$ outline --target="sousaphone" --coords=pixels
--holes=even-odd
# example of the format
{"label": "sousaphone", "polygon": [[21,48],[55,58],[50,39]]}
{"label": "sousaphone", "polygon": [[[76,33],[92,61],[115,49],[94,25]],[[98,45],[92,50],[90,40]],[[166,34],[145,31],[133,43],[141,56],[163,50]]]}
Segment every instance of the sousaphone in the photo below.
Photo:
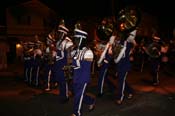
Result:
{"label": "sousaphone", "polygon": [[120,52],[123,47],[124,46],[120,44],[121,39],[122,40],[126,40],[129,37],[130,33],[131,32],[135,30],[138,26],[138,25],[140,22],[141,17],[139,9],[136,8],[131,6],[128,6],[124,8],[119,11],[119,12],[116,16],[116,22],[115,24],[117,36],[114,43],[112,48],[113,50],[112,49],[113,53],[113,57],[115,58],[118,57],[118,56]]}

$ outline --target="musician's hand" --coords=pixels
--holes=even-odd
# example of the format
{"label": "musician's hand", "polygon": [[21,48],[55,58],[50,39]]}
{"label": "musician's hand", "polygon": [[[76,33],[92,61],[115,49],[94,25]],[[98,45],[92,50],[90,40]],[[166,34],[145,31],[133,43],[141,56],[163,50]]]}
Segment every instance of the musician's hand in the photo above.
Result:
{"label": "musician's hand", "polygon": [[101,67],[102,64],[99,64],[98,62],[97,66],[100,67]]}
{"label": "musician's hand", "polygon": [[112,46],[110,46],[108,50],[108,54],[111,55],[113,54],[112,50]]}

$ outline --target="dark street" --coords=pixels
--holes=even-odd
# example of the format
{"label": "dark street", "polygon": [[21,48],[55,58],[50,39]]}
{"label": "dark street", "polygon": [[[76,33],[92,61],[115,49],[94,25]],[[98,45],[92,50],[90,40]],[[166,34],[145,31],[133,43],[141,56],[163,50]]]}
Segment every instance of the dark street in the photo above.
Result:
{"label": "dark street", "polygon": [[[135,70],[131,71],[128,77],[128,83],[133,87],[135,91],[134,98],[130,100],[125,99],[122,105],[116,105],[113,99],[113,95],[105,89],[106,92],[102,98],[96,97],[96,106],[93,112],[88,112],[86,105],[83,105],[83,112],[84,116],[156,116],[154,115],[163,116],[175,116],[175,77],[167,75],[161,72],[160,77],[160,85],[156,86],[152,86],[150,83],[151,78],[147,68],[142,72],[140,72]],[[7,72],[1,72],[1,78],[0,80],[1,84],[0,91],[1,89],[0,98],[0,112],[1,116],[68,116],[72,113],[73,97],[67,102],[69,103],[62,104],[58,102],[58,96],[59,92],[57,88],[54,89],[49,92],[44,92],[42,88],[37,88],[28,86],[23,80],[22,74],[20,68],[16,68],[11,72],[5,71]],[[93,93],[91,94],[96,95],[96,89],[97,77],[94,76],[91,81],[88,92]],[[114,78],[111,80],[115,83],[118,80]]]}

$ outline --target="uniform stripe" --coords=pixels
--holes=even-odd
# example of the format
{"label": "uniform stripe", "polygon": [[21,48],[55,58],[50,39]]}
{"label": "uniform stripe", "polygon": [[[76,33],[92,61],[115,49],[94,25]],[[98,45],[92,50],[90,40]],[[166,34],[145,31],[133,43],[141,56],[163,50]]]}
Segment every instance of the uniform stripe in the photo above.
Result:
{"label": "uniform stripe", "polygon": [[122,101],[124,97],[125,84],[126,80],[126,79],[128,72],[126,72],[124,77],[122,89],[122,95],[120,99]]}
{"label": "uniform stripe", "polygon": [[80,110],[82,105],[84,93],[87,85],[87,83],[85,83],[83,88],[82,93],[80,99],[78,110],[78,115],[81,116],[81,114]]}
{"label": "uniform stripe", "polygon": [[105,76],[107,73],[108,68],[107,70],[106,68],[103,74],[102,81],[101,90],[100,88],[100,93],[103,93],[103,89],[104,85]]}

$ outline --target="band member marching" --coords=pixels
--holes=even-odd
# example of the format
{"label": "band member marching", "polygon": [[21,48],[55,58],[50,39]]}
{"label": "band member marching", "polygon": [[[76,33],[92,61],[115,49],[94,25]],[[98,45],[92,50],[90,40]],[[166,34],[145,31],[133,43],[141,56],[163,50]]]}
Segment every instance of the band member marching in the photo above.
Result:
{"label": "band member marching", "polygon": [[162,47],[161,43],[162,44],[161,40],[158,36],[153,34],[152,38],[152,42],[149,46],[144,48],[145,52],[149,55],[148,56],[150,62],[150,66],[152,79],[152,84],[156,86],[157,85],[159,84],[159,74],[161,59],[161,45]]}
{"label": "band member marching", "polygon": [[[140,20],[140,15],[138,9],[129,6],[121,10],[117,16],[117,29],[116,27],[117,32],[115,42],[113,48],[114,61],[116,65],[115,64],[116,71],[116,75],[118,78],[118,93],[116,97],[115,103],[120,105],[123,101],[125,96],[127,96],[128,99],[131,99],[133,96],[133,90],[129,85],[126,80],[127,77],[129,72],[131,69],[131,65],[130,56],[131,52],[136,44],[135,38],[136,36],[137,29],[136,29]],[[119,46],[120,50],[118,52],[118,48]]]}
{"label": "band member marching", "polygon": [[114,61],[116,64],[116,66],[115,66],[117,70],[116,76],[118,77],[118,92],[115,103],[119,104],[123,104],[122,103],[124,99],[125,94],[128,94],[128,96],[126,97],[131,98],[133,95],[133,90],[126,81],[126,80],[128,73],[131,69],[130,54],[131,50],[133,47],[133,42],[136,35],[136,30],[135,30],[133,31],[132,31],[127,39],[120,39],[119,44],[123,46],[119,54],[115,59],[114,57]]}
{"label": "band member marching", "polygon": [[[90,82],[91,72],[91,65],[93,61],[94,55],[92,51],[87,45],[87,36],[88,36],[87,32],[83,31],[80,23],[79,22],[75,25],[74,36],[74,40],[76,47],[74,51],[72,52],[73,60],[72,64],[74,68],[73,77],[73,91],[74,95],[73,108],[73,114],[70,116],[82,116],[82,104],[85,103],[89,106],[89,111],[91,111],[94,109],[95,105],[95,98],[91,96],[86,94],[86,90],[89,82]],[[77,26],[78,25],[80,26]]]}
{"label": "band member marching", "polygon": [[[97,52],[98,52],[102,53],[98,56],[100,56],[97,62],[97,65],[99,69],[98,80],[97,90],[98,92],[98,97],[102,97],[104,93],[104,86],[105,82],[106,82],[110,90],[111,91],[113,92],[114,91],[114,87],[109,78],[109,72],[108,72],[110,64],[111,64],[112,56],[111,52],[110,51],[110,50],[115,39],[115,36],[112,36],[113,32],[113,27],[114,29],[113,22],[110,18],[104,18],[101,23],[98,27],[97,30],[97,34],[99,38],[100,42],[95,46],[97,46],[96,48]],[[101,49],[99,50],[97,49]]]}
{"label": "band member marching", "polygon": [[39,79],[41,67],[43,53],[41,52],[43,52],[42,49],[42,44],[43,44],[40,40],[39,42],[38,35],[35,35],[35,40],[36,38],[34,48],[34,58],[33,62],[34,60],[33,67],[33,80],[34,86],[38,87],[37,86],[39,85],[39,80],[41,79]]}
{"label": "band member marching", "polygon": [[25,81],[30,85],[32,85],[33,75],[33,71],[34,57],[34,49],[35,43],[33,42],[29,42],[31,41],[23,43],[22,42],[24,49],[24,67]]}
{"label": "band member marching", "polygon": [[65,27],[65,23],[63,19],[62,19],[59,24],[58,27],[56,39],[56,50],[57,52],[56,59],[55,63],[54,68],[56,78],[56,82],[57,81],[59,85],[59,89],[60,93],[59,92],[60,102],[63,103],[64,103],[68,101],[69,99],[69,89],[68,85],[69,86],[67,81],[66,80],[67,77],[66,76],[64,70],[64,66],[66,66],[69,62],[70,57],[68,56],[70,56],[70,52],[73,45],[73,43],[69,36],[68,37],[69,29]]}
{"label": "band member marching", "polygon": [[31,60],[32,62],[32,56],[33,48],[34,44],[29,44],[32,42],[24,42],[26,43],[22,43],[23,47],[23,51],[24,65],[24,76],[25,80],[23,80],[29,84],[29,81],[32,73],[31,72],[32,64]]}
{"label": "band member marching", "polygon": [[46,84],[45,91],[50,91],[51,89],[51,83],[54,83],[54,73],[53,68],[56,58],[56,52],[55,43],[55,39],[53,38],[51,32],[46,39],[46,47],[45,52],[43,56],[44,63],[45,79]]}

